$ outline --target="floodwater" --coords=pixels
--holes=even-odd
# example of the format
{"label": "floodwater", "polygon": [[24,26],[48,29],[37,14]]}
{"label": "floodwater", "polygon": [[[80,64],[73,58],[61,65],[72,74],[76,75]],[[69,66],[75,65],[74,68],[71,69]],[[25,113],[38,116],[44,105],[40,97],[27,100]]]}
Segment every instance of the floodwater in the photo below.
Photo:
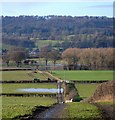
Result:
{"label": "floodwater", "polygon": [[18,89],[15,91],[22,92],[29,92],[29,93],[33,92],[31,93],[36,92],[45,93],[43,92],[48,93],[57,93],[61,92],[62,94],[63,90],[62,87],[59,91],[59,89],[54,89],[50,88],[52,89],[44,88],[25,88],[23,89]]}

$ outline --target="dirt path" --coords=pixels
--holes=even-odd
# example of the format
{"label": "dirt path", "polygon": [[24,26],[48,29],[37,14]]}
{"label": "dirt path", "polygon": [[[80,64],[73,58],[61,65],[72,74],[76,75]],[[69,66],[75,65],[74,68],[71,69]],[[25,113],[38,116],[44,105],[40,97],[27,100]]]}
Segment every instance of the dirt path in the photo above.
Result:
{"label": "dirt path", "polygon": [[99,109],[100,111],[101,109],[103,119],[106,120],[115,120],[115,112],[113,106],[114,105],[106,105],[98,104],[99,103],[95,104]]}
{"label": "dirt path", "polygon": [[61,114],[66,105],[67,104],[58,104],[53,107],[48,109],[43,112],[39,113],[39,111],[37,112],[36,110],[36,113],[34,115],[32,119],[36,119],[37,120],[37,119],[42,120],[48,120],[49,119],[50,120],[52,118],[58,118],[56,119],[61,118]]}
{"label": "dirt path", "polygon": [[52,74],[48,72],[43,72],[46,74],[50,77],[56,80],[61,82],[62,80],[61,79],[57,77],[52,75]]}

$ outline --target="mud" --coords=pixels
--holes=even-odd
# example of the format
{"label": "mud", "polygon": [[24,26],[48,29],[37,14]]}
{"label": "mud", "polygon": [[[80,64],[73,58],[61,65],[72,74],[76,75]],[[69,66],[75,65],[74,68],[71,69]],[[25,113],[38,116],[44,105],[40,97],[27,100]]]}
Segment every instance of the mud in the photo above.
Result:
{"label": "mud", "polygon": [[39,112],[35,111],[37,112],[33,115],[32,119],[41,120],[54,119],[56,119],[61,118],[61,114],[66,105],[64,104],[56,104],[56,105],[50,108],[39,114]]}

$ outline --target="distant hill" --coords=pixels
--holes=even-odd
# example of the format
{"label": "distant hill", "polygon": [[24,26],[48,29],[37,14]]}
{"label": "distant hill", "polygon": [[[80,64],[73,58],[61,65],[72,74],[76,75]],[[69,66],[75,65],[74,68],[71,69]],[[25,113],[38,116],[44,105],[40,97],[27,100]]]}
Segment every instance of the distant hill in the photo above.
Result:
{"label": "distant hill", "polygon": [[37,46],[41,47],[43,46],[38,45],[41,40],[45,41],[49,40],[53,42],[53,45],[49,44],[47,44],[53,46],[51,47],[56,47],[64,49],[71,47],[86,48],[90,48],[94,47],[97,48],[114,47],[113,44],[113,18],[101,17],[84,16],[80,17],[64,16],[59,16],[51,15],[49,16],[28,16],[10,17],[7,16],[5,17],[2,16],[3,39],[3,43],[6,44],[20,46],[28,48],[33,48]]}

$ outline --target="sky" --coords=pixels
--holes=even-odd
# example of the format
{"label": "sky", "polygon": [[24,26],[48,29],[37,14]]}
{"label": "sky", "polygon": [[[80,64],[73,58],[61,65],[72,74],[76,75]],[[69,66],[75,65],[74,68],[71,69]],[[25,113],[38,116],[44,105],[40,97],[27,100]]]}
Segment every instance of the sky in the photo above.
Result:
{"label": "sky", "polygon": [[[25,0],[25,2],[15,2],[17,1],[13,2],[14,1],[7,2],[5,1],[0,3],[1,7],[1,11],[0,13],[3,13],[0,15],[7,16],[11,16],[28,15],[36,15],[40,16],[55,15],[63,15],[69,16],[67,15],[74,16],[103,16],[112,17],[113,15],[113,1],[111,0],[103,0],[99,1],[99,0],[92,1],[90,0],[86,2],[87,1],[85,0],[79,1],[74,2],[74,0],[68,1],[67,0],[62,2],[55,2],[47,1],[47,2],[42,0],[42,2],[40,1],[38,2],[34,0],[32,1],[27,1]],[[59,1],[61,0],[57,0]]]}

